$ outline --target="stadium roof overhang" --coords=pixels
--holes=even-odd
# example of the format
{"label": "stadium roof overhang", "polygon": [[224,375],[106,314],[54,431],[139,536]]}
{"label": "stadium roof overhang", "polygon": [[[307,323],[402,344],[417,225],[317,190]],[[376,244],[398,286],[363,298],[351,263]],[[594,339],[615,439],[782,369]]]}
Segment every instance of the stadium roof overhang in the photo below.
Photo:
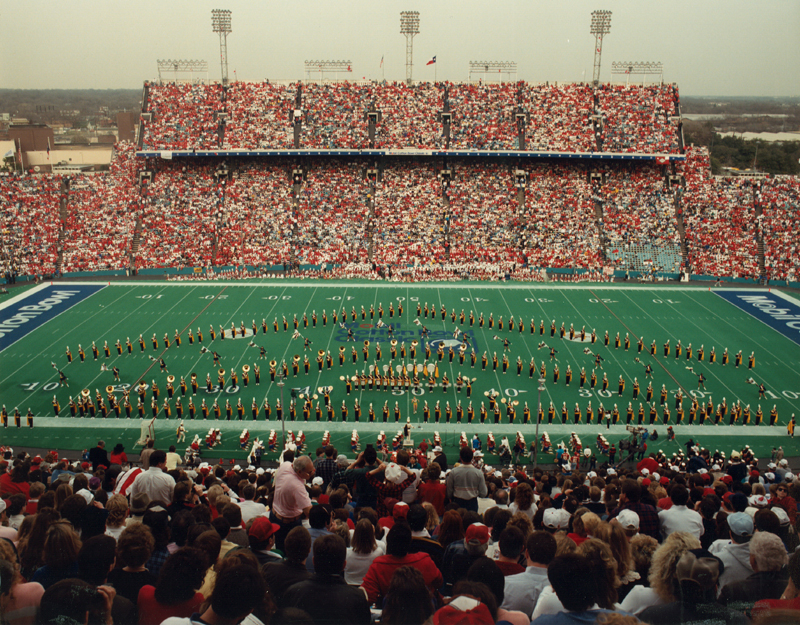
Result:
{"label": "stadium roof overhang", "polygon": [[662,164],[672,161],[683,161],[686,157],[682,154],[656,154],[593,152],[583,153],[548,151],[524,151],[502,150],[483,151],[475,150],[427,150],[405,149],[367,150],[340,150],[310,149],[280,150],[262,149],[264,150],[145,150],[137,152],[137,157],[150,158],[161,158],[168,160],[180,158],[217,157],[285,157],[289,156],[328,157],[340,156],[347,157],[448,157],[471,158],[521,158],[544,159],[595,160],[648,161],[652,161]]}

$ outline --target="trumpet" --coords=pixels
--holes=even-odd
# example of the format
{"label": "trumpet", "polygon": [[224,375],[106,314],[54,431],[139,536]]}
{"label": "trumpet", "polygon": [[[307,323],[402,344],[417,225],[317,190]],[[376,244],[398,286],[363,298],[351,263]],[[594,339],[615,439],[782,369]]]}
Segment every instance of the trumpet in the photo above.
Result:
{"label": "trumpet", "polygon": [[247,364],[246,364],[242,366],[242,372],[246,374],[247,373],[250,371],[250,366]]}
{"label": "trumpet", "polygon": [[109,395],[114,393],[114,388],[112,385],[108,385],[105,390],[106,390],[107,394],[109,394]]}
{"label": "trumpet", "polygon": [[173,384],[175,380],[175,376],[173,375],[168,375],[167,380],[167,381],[169,384]]}

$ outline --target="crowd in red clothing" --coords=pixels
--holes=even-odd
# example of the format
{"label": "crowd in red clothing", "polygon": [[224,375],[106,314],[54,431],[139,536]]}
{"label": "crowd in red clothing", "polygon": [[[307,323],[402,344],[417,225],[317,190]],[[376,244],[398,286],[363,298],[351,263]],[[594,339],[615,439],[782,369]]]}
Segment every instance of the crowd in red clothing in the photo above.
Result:
{"label": "crowd in red clothing", "polygon": [[[577,163],[522,163],[511,169],[504,164],[452,159],[445,165],[420,161],[392,160],[380,164],[360,159],[312,159],[299,164],[304,176],[294,181],[293,170],[281,158],[247,161],[136,159],[134,145],[118,144],[108,173],[70,175],[64,221],[60,217],[61,186],[68,178],[56,174],[0,176],[4,210],[0,216],[0,260],[4,274],[14,267],[21,276],[110,269],[159,267],[317,265],[325,267],[324,277],[419,279],[541,279],[540,268],[630,269],[630,250],[639,246],[654,258],[653,268],[676,273],[688,259],[693,274],[756,278],[758,274],[758,234],[763,236],[767,278],[796,280],[800,259],[797,239],[799,182],[794,178],[711,177],[707,150],[690,147],[674,171],[685,179],[685,188],[666,185],[671,166],[609,163],[595,169],[591,181],[585,166]],[[684,226],[687,258],[681,258],[680,224]],[[143,168],[154,175],[151,182],[138,181]]]}

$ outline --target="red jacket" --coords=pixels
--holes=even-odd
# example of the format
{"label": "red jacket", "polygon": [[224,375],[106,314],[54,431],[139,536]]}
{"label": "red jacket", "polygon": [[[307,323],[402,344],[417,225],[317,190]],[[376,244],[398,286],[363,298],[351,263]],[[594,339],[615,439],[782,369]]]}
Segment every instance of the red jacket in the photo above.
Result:
{"label": "red jacket", "polygon": [[441,573],[427,553],[420,552],[409,554],[402,558],[389,555],[379,556],[373,561],[364,577],[361,585],[367,592],[369,603],[377,602],[378,607],[382,605],[385,594],[388,589],[395,570],[403,566],[410,566],[420,571],[430,592],[434,596],[443,583],[443,578]]}

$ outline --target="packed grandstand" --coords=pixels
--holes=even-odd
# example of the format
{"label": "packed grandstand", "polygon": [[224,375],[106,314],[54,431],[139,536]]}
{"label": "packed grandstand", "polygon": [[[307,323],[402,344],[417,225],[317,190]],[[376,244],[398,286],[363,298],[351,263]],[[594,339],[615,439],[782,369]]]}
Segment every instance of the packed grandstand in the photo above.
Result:
{"label": "packed grandstand", "polygon": [[597,277],[617,271],[676,276],[680,274],[794,281],[800,259],[797,242],[799,182],[795,177],[736,178],[712,177],[707,149],[683,145],[678,88],[674,85],[553,84],[355,83],[236,83],[228,84],[145,83],[138,145],[116,144],[109,172],[65,175],[23,173],[0,177],[2,273],[29,276],[168,268],[248,267],[253,271],[292,267],[329,276],[410,279],[547,279],[546,269],[571,270]]}

